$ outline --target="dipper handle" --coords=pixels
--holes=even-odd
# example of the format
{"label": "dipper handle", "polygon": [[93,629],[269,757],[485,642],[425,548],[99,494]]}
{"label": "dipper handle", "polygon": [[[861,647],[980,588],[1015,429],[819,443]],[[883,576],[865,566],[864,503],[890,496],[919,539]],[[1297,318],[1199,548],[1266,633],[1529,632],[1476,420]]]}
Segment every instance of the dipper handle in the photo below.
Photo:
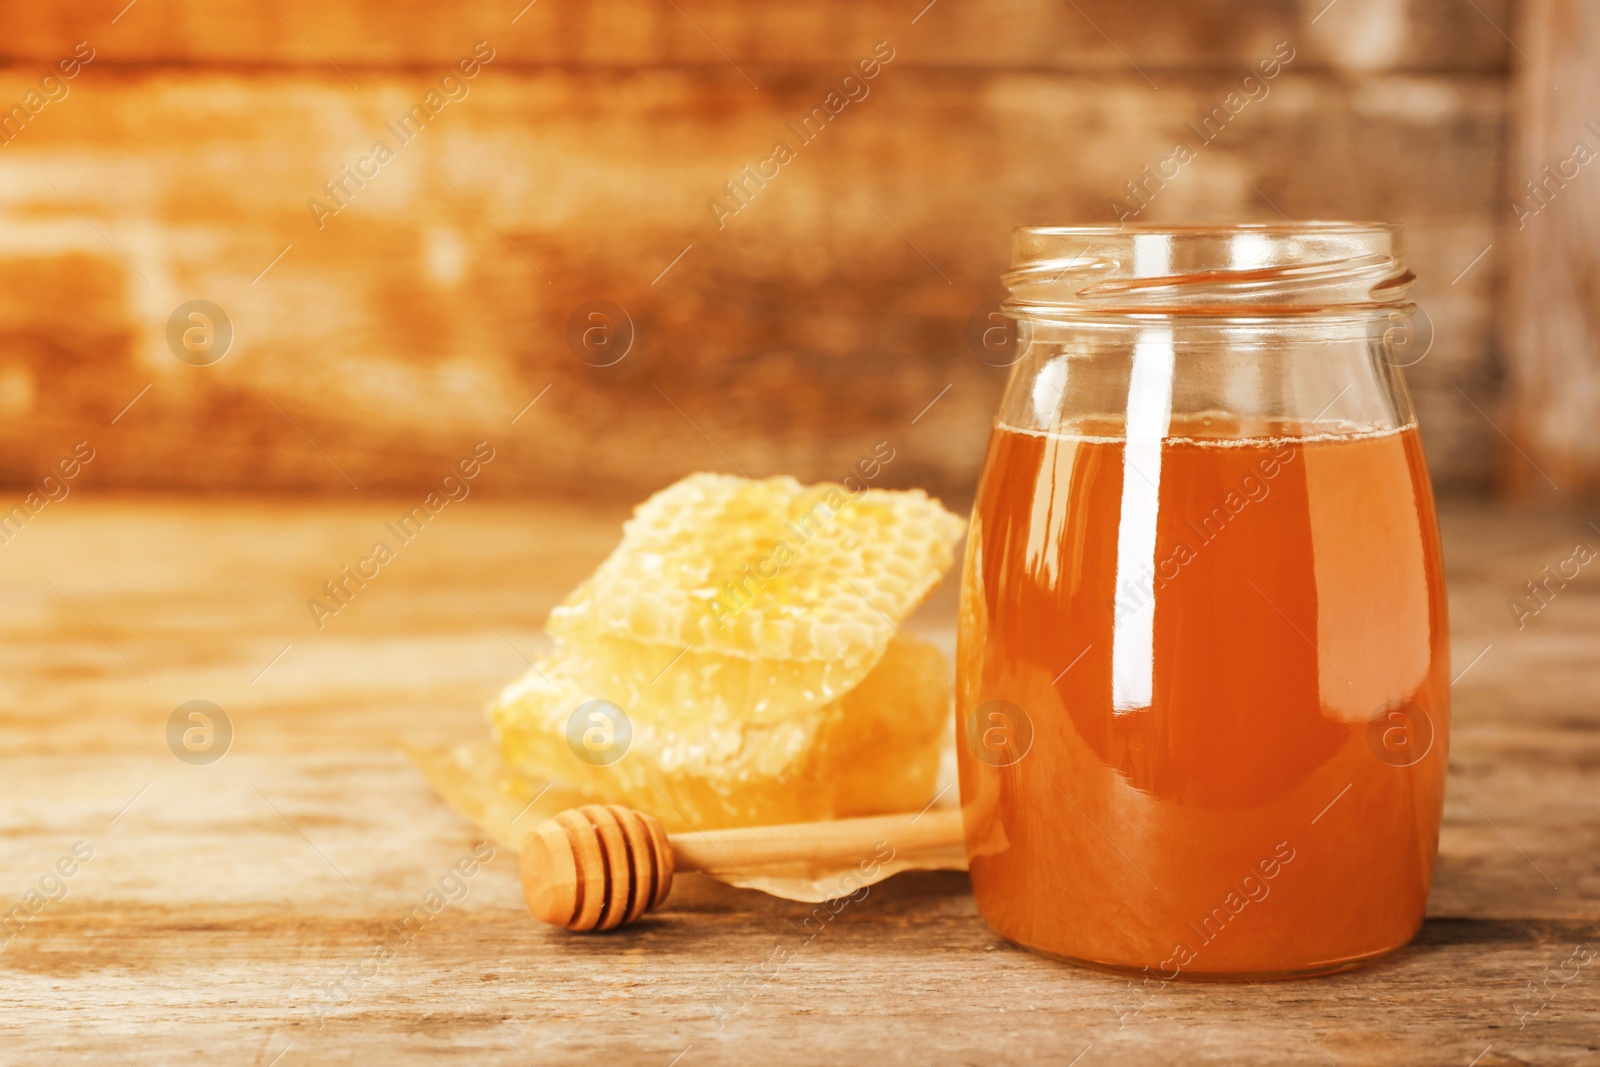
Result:
{"label": "dipper handle", "polygon": [[581,932],[612,929],[632,922],[666,900],[676,870],[703,871],[719,875],[740,873],[741,868],[783,863],[806,863],[848,866],[872,854],[878,843],[888,842],[903,865],[917,867],[922,856],[930,867],[964,843],[960,811],[946,810],[784,825],[717,830],[669,836],[654,816],[617,805],[588,805],[564,812],[534,828],[523,844],[520,867],[524,896],[531,913],[543,922]]}

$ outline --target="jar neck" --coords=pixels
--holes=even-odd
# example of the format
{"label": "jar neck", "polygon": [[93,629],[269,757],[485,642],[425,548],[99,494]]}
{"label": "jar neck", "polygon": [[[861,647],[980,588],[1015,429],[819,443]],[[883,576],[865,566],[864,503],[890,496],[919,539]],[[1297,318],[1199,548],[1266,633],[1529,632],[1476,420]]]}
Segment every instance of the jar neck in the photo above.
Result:
{"label": "jar neck", "polygon": [[1303,223],[1277,226],[1023,228],[1014,232],[1012,266],[1005,276],[1007,312],[1040,325],[1057,322],[1135,326],[1163,319],[1243,325],[1316,320],[1323,325],[1367,323],[1408,315],[1413,307],[1406,298],[1414,277],[1405,265],[1399,227],[1366,223]]}

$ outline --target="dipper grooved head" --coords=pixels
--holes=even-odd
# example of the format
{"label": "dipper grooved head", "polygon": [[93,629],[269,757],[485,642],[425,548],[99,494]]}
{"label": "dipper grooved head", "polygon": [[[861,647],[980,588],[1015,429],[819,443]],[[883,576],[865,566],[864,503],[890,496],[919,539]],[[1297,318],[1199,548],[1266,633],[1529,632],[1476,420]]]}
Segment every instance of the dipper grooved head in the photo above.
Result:
{"label": "dipper grooved head", "polygon": [[524,842],[519,865],[524,896],[530,912],[543,922],[581,932],[612,929],[631,922],[663,903],[670,889],[676,863],[665,831],[656,817],[616,805],[589,805],[564,812],[536,827]]}

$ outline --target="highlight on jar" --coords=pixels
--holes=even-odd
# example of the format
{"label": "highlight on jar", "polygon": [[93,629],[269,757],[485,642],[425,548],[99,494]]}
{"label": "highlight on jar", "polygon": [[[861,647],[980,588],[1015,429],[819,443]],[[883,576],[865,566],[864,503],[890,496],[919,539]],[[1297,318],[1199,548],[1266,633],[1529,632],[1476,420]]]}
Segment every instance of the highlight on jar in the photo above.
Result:
{"label": "highlight on jar", "polygon": [[[968,522],[923,493],[872,485],[897,451],[886,441],[837,484],[698,473],[662,490],[637,507],[613,553],[548,617],[553,648],[488,709],[493,751],[411,749],[443,798],[520,856],[524,897],[533,916],[578,933],[640,922],[703,923],[704,915],[653,916],[685,873],[830,907],[903,870],[967,870],[981,917],[1009,941],[1062,961],[1169,980],[1309,977],[1357,967],[1399,949],[1418,932],[1429,892],[1441,819],[1450,716],[1445,597],[1433,496],[1394,338],[1412,307],[1400,228],[1373,223],[1022,229],[1014,234],[1002,313],[1017,344]],[[954,661],[906,625],[952,565],[964,536]]]}

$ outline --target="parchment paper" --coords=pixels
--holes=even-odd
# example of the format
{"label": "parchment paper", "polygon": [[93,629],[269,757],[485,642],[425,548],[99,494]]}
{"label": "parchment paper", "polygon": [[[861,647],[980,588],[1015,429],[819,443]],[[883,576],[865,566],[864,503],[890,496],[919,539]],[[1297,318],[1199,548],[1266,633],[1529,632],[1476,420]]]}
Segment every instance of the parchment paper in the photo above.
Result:
{"label": "parchment paper", "polygon": [[[519,853],[526,833],[563,810],[596,801],[562,784],[532,778],[504,764],[495,746],[483,740],[448,746],[426,746],[402,743],[402,748],[449,807],[481,828],[494,842]],[[707,870],[705,874],[735,886],[757,889],[782,898],[813,903],[843,897],[907,869],[967,870],[966,851],[959,845],[935,855],[921,854],[914,865],[897,854],[885,862],[874,856],[869,863],[833,867],[810,864],[746,865],[738,871]],[[953,809],[957,802],[953,750],[947,749],[941,762],[938,791],[931,809]]]}

